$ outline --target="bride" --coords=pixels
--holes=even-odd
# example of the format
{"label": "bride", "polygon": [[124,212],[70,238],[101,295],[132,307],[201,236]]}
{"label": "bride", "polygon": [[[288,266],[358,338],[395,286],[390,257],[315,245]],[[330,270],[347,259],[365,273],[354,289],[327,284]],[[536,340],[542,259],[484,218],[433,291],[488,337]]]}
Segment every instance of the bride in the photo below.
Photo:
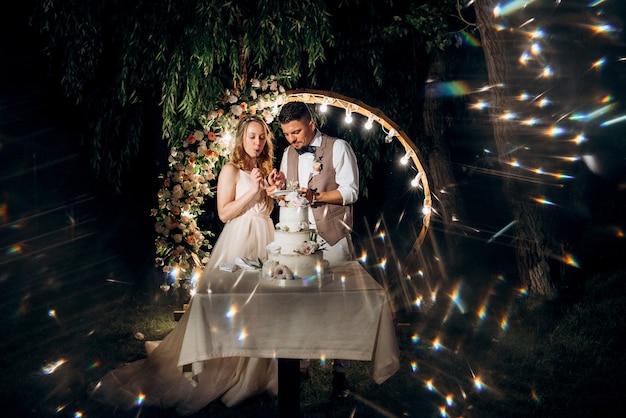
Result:
{"label": "bride", "polygon": [[[195,319],[188,316],[188,309],[177,325],[146,358],[121,367],[110,372],[97,384],[92,393],[93,399],[127,410],[137,405],[138,396],[144,397],[143,404],[175,409],[178,414],[191,415],[219,397],[227,406],[233,406],[248,397],[266,391],[276,394],[278,389],[277,364],[276,359],[267,359],[234,357],[205,360],[203,372],[192,377],[187,375],[176,365],[185,331],[193,328]],[[204,275],[208,275],[222,263],[232,263],[239,257],[255,259],[266,257],[266,246],[273,240],[274,228],[270,216],[274,201],[268,196],[274,186],[265,187],[265,179],[269,177],[269,184],[274,184],[277,174],[276,170],[272,168],[274,156],[271,130],[263,120],[254,116],[245,116],[240,119],[231,156],[231,161],[223,167],[218,177],[217,206],[218,216],[226,224],[214,247]]]}

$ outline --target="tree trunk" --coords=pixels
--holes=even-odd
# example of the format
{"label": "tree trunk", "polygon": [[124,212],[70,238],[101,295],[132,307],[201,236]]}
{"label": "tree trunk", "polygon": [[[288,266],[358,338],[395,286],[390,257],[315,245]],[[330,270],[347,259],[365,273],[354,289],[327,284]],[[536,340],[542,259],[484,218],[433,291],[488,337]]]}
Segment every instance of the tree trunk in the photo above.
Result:
{"label": "tree trunk", "polygon": [[517,220],[516,227],[517,244],[516,249],[517,268],[522,283],[531,294],[548,298],[556,297],[556,287],[550,276],[549,255],[550,257],[549,243],[550,233],[546,210],[532,199],[533,195],[543,195],[540,191],[541,185],[531,182],[523,183],[519,180],[512,180],[517,177],[509,164],[501,164],[509,159],[511,151],[516,144],[516,136],[521,135],[520,126],[500,118],[504,110],[513,108],[515,93],[512,89],[515,85],[515,64],[520,54],[516,54],[517,46],[521,44],[514,33],[504,30],[500,31],[496,29],[493,12],[496,2],[492,0],[478,0],[474,4],[480,34],[486,62],[489,82],[491,97],[489,109],[500,167],[503,172],[505,195],[509,196],[513,218]]}
{"label": "tree trunk", "polygon": [[[430,91],[427,86],[423,115],[424,123],[424,134],[427,152],[427,164],[429,168],[433,191],[439,201],[437,222],[441,222],[443,230],[445,246],[444,259],[444,265],[455,271],[463,264],[463,252],[460,247],[457,220],[462,221],[466,218],[464,202],[458,191],[457,184],[451,165],[450,152],[450,147],[446,140],[446,118],[445,99],[435,92]],[[428,79],[433,87],[436,82],[443,82],[447,80],[445,62],[439,51],[434,51],[429,69]]]}

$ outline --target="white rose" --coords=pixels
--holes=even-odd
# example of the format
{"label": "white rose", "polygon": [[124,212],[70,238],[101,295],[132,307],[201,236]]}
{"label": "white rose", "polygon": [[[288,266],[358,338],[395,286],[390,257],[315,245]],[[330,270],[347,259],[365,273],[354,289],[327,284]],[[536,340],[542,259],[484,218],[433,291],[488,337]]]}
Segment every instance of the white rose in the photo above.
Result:
{"label": "white rose", "polygon": [[276,243],[270,243],[266,248],[268,252],[269,253],[273,254],[277,254],[280,253],[281,247]]}

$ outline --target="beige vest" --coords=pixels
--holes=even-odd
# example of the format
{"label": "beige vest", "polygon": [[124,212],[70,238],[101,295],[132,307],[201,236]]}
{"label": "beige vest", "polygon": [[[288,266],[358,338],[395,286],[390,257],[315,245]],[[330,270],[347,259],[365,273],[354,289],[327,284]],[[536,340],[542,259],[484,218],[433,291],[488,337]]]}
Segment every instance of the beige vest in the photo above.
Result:
{"label": "beige vest", "polygon": [[[312,210],[316,225],[318,234],[327,241],[330,246],[334,245],[342,238],[351,234],[353,223],[353,209],[352,205],[347,205],[323,203],[317,203],[312,206]],[[339,187],[335,180],[336,174],[333,165],[333,146],[335,139],[323,134],[321,144],[316,150],[315,155],[322,163],[322,170],[315,176],[311,175],[308,185],[299,185],[320,192],[334,190]],[[291,145],[288,149],[288,160],[286,177],[287,181],[298,181],[298,171],[299,155],[295,149]]]}

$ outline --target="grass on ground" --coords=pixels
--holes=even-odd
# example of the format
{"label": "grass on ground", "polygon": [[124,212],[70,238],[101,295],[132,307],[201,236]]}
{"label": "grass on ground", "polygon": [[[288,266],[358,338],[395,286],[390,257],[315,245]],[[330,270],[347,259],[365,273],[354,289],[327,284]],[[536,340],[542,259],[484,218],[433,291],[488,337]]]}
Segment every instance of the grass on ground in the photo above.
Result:
{"label": "grass on ground", "polygon": [[[418,337],[430,320],[428,312],[399,313],[397,333],[401,354],[401,369],[381,386],[372,381],[370,362],[351,362],[348,375],[352,393],[346,401],[331,398],[331,366],[312,360],[311,379],[302,386],[301,403],[303,416],[315,417],[421,417],[444,416],[485,417],[569,417],[614,416],[626,407],[622,396],[625,388],[626,359],[623,355],[626,344],[626,330],[622,323],[626,313],[625,271],[590,276],[583,297],[573,300],[560,300],[536,304],[527,299],[519,299],[510,313],[507,325],[482,322],[473,314],[453,316],[440,326],[441,345]],[[181,305],[175,298],[152,294],[148,297],[136,289],[115,292],[98,308],[78,307],[71,319],[41,320],[42,314],[8,315],[5,305],[3,325],[1,395],[5,416],[26,417],[176,417],[172,411],[149,408],[127,412],[115,410],[91,400],[86,394],[102,375],[123,363],[145,357],[144,342],[135,334],[140,331],[146,340],[161,340],[175,325],[172,312]],[[276,398],[268,393],[251,398],[230,409],[217,400],[193,416],[238,417],[276,417]],[[60,360],[65,362],[48,375],[42,367]]]}

